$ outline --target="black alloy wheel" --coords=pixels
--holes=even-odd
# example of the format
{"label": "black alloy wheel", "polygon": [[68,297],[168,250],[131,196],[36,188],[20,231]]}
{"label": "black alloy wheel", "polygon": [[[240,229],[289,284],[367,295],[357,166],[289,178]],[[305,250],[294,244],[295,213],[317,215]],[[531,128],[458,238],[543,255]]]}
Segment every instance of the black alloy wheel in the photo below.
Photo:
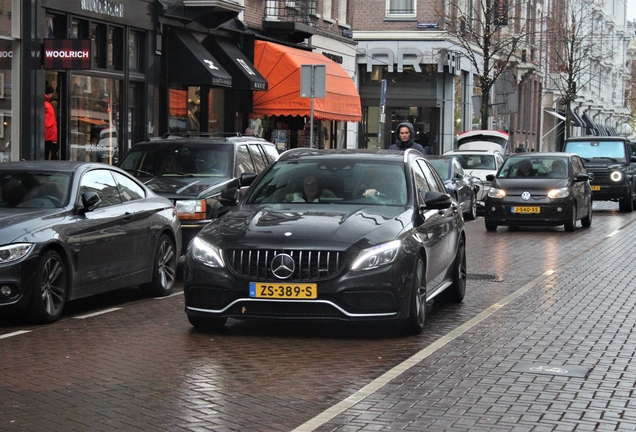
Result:
{"label": "black alloy wheel", "polygon": [[426,315],[426,285],[425,276],[426,272],[425,263],[421,256],[418,255],[414,271],[410,297],[409,317],[404,320],[403,325],[405,332],[415,335],[421,333],[424,326]]}
{"label": "black alloy wheel", "polygon": [[576,227],[577,217],[576,203],[574,202],[572,206],[570,214],[570,218],[565,222],[564,227],[564,228],[566,232],[571,232],[575,231]]}
{"label": "black alloy wheel", "polygon": [[41,323],[51,323],[59,319],[63,311],[66,301],[68,289],[68,283],[66,267],[64,262],[60,255],[54,250],[47,250],[42,255],[37,266],[34,289],[28,311],[29,315],[34,322]]}
{"label": "black alloy wheel", "polygon": [[581,223],[583,227],[590,227],[592,223],[592,212],[593,214],[592,201],[590,197],[590,200],[588,208],[588,212],[586,216],[581,219]]}
{"label": "black alloy wheel", "polygon": [[487,231],[491,232],[495,232],[497,229],[497,224],[488,220],[485,217],[485,227]]}
{"label": "black alloy wheel", "polygon": [[151,282],[143,286],[143,290],[147,295],[156,296],[166,296],[172,293],[176,281],[177,263],[176,248],[173,240],[167,234],[162,234],[159,239],[156,250],[153,269],[153,278]]}
{"label": "black alloy wheel", "polygon": [[460,240],[458,246],[454,263],[452,284],[448,289],[448,294],[452,302],[458,303],[462,302],[465,296],[466,289],[467,273],[466,259],[465,242],[464,238],[460,236]]}
{"label": "black alloy wheel", "polygon": [[476,197],[474,193],[474,191],[471,196],[470,204],[470,208],[468,212],[464,215],[464,219],[470,221],[475,220],[477,215],[477,206]]}

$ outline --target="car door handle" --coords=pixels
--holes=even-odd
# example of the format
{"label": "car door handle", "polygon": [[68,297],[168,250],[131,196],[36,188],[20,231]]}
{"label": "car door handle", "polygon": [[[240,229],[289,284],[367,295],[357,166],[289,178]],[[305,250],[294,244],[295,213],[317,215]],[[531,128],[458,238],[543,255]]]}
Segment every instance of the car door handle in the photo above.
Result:
{"label": "car door handle", "polygon": [[134,213],[129,212],[125,212],[124,215],[124,220],[129,220],[133,219],[134,215]]}

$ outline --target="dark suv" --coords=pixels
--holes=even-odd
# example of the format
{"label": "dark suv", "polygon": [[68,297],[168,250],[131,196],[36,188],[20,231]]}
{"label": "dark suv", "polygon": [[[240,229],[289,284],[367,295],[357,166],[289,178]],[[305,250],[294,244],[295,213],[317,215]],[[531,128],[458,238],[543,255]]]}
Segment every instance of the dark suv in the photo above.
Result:
{"label": "dark suv", "polygon": [[634,200],[636,196],[636,173],[633,165],[636,161],[636,157],[632,155],[631,142],[625,138],[613,136],[567,138],[563,152],[574,153],[580,156],[584,163],[587,173],[592,175],[590,181],[593,194],[593,200],[602,201],[618,201],[620,212],[632,212],[634,207]]}
{"label": "dark suv", "polygon": [[184,253],[190,241],[205,225],[218,216],[223,207],[217,199],[223,190],[247,187],[259,173],[279,156],[275,145],[261,138],[242,136],[213,136],[203,135],[168,135],[161,138],[155,138],[134,145],[121,162],[120,167],[136,177],[156,193],[168,198],[174,202],[181,220]]}

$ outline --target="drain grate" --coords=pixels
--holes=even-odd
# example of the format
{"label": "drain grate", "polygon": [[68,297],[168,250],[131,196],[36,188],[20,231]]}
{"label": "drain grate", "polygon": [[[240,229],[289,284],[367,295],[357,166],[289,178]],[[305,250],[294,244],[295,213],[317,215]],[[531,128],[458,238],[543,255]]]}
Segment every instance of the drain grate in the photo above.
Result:
{"label": "drain grate", "polygon": [[467,274],[467,279],[498,282],[502,282],[504,279],[503,275],[487,274]]}

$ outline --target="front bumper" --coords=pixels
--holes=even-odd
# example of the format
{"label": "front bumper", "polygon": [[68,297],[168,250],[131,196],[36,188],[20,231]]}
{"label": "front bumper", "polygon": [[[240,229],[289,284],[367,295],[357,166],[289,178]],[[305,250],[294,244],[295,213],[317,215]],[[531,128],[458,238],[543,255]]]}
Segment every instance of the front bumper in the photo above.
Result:
{"label": "front bumper", "polygon": [[[344,272],[333,278],[315,281],[318,288],[318,299],[303,300],[297,299],[265,299],[249,297],[249,282],[262,282],[236,276],[226,269],[212,269],[192,260],[188,255],[186,259],[184,284],[185,310],[188,315],[213,318],[230,317],[242,319],[255,318],[278,319],[318,319],[355,321],[404,319],[408,316],[410,287],[414,264],[411,259],[404,257],[392,265],[372,270],[353,273]],[[287,285],[295,282],[275,281]]]}
{"label": "front bumper", "polygon": [[[593,200],[596,201],[615,201],[629,196],[629,187],[626,183],[618,184],[605,184],[591,183]],[[598,188],[598,190],[594,189]]]}
{"label": "front bumper", "polygon": [[[494,223],[504,226],[557,226],[562,225],[570,219],[573,206],[573,202],[566,199],[558,199],[542,198],[531,201],[533,202],[522,201],[513,197],[508,197],[501,199],[488,198],[485,203],[485,216],[486,222]],[[516,213],[512,211],[514,207],[521,207],[539,207],[539,213]]]}
{"label": "front bumper", "polygon": [[32,252],[27,258],[16,262],[0,265],[0,287],[6,286],[11,289],[11,293],[7,296],[0,295],[0,309],[4,306],[15,305],[22,307],[26,306],[30,300],[32,292],[32,288],[35,283],[37,267],[37,255]]}

